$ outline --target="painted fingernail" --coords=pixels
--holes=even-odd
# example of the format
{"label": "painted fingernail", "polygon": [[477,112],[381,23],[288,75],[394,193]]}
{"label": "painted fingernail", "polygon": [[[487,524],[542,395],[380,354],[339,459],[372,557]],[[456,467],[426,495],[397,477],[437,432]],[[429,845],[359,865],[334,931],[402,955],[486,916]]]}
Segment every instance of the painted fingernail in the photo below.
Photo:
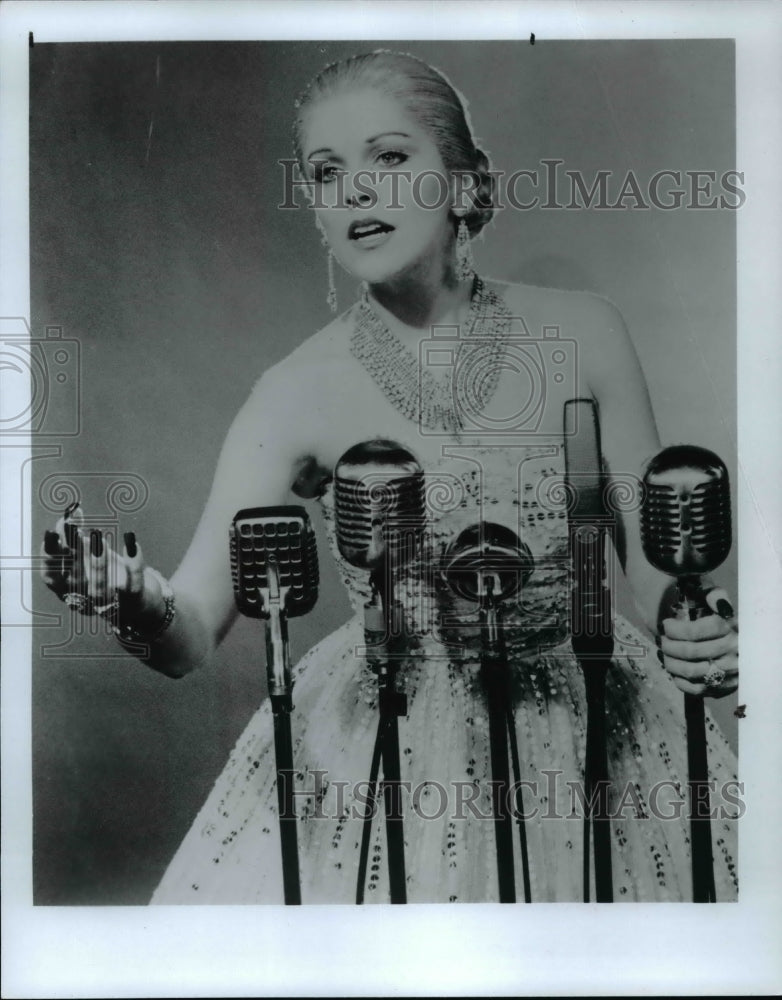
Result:
{"label": "painted fingernail", "polygon": [[103,553],[103,545],[102,532],[98,529],[93,529],[90,534],[90,549],[93,556],[100,558]]}
{"label": "painted fingernail", "polygon": [[73,515],[74,512],[78,509],[80,505],[78,501],[75,501],[67,506],[64,513],[64,519],[66,520]]}
{"label": "painted fingernail", "polygon": [[59,537],[57,532],[49,531],[45,531],[44,546],[44,550],[47,555],[55,555],[59,554]]}
{"label": "painted fingernail", "polygon": [[124,539],[127,555],[131,558],[135,557],[137,553],[136,537],[134,532],[126,532],[124,535]]}
{"label": "painted fingernail", "polygon": [[72,549],[76,549],[78,542],[79,534],[77,526],[71,522],[66,520],[64,527],[64,531],[68,547]]}
{"label": "painted fingernail", "polygon": [[716,608],[718,615],[725,619],[734,618],[735,613],[733,608],[729,601],[723,598],[717,602]]}

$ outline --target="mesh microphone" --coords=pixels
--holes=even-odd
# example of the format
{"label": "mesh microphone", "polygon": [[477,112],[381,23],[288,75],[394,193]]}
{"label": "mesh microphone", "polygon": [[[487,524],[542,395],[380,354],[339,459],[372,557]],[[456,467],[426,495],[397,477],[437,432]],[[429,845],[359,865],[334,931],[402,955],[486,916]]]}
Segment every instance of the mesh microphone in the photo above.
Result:
{"label": "mesh microphone", "polygon": [[644,478],[644,499],[641,515],[641,538],[646,557],[655,568],[682,581],[710,572],[720,565],[728,555],[731,545],[731,509],[729,480],[726,466],[719,457],[710,451],[696,446],[681,445],[667,448],[652,461]]}
{"label": "mesh microphone", "polygon": [[[513,817],[507,807],[511,788],[520,794],[521,768],[513,711],[512,685],[502,623],[502,602],[517,595],[532,572],[533,560],[530,550],[510,528],[491,522],[482,522],[464,529],[446,550],[441,575],[448,588],[459,597],[478,605],[477,623],[480,634],[481,677],[488,711],[489,751],[491,763],[491,790],[499,897],[500,903],[516,902],[513,832]],[[519,831],[525,900],[530,902],[531,894],[525,829],[522,817],[517,816]],[[514,785],[511,785],[509,754],[513,764]]]}
{"label": "mesh microphone", "polygon": [[[352,565],[370,571],[371,597],[365,605],[364,633],[368,648],[367,660],[377,674],[379,722],[369,786],[374,789],[381,760],[386,824],[390,897],[392,903],[405,903],[407,899],[398,718],[407,714],[406,696],[395,687],[396,662],[392,653],[395,638],[403,634],[401,606],[394,599],[394,569],[413,558],[422,536],[425,523],[424,475],[419,463],[409,451],[397,443],[383,439],[374,439],[351,447],[337,463],[334,474],[335,518],[338,549],[345,560]],[[365,823],[360,862],[357,901],[362,899],[371,824]]]}
{"label": "mesh microphone", "polygon": [[278,506],[239,510],[233,521],[230,532],[230,550],[233,586],[237,607],[242,614],[254,618],[268,619],[270,615],[270,600],[279,600],[281,609],[287,617],[297,617],[308,613],[317,602],[319,577],[315,535],[305,509],[298,506]]}
{"label": "mesh microphone", "polygon": [[[731,510],[728,474],[723,461],[712,452],[695,446],[673,446],[664,450],[652,461],[644,477],[644,497],[641,513],[641,538],[646,557],[655,568],[677,578],[680,603],[674,610],[679,618],[696,619],[711,612],[703,598],[699,577],[720,565],[728,554],[731,544]],[[686,692],[684,698],[687,740],[691,857],[694,902],[716,902],[710,817],[711,812],[704,705],[702,697]]]}
{"label": "mesh microphone", "polygon": [[334,476],[336,534],[339,551],[348,563],[374,572],[384,565],[398,565],[412,556],[422,535],[425,523],[425,493],[424,474],[418,462],[408,450],[394,442],[376,438],[350,448],[337,463]]}
{"label": "mesh microphone", "polygon": [[520,540],[514,531],[502,525],[487,522],[469,527],[460,533],[447,549],[441,574],[451,591],[468,601],[477,602],[487,595],[498,601],[508,600],[519,594],[534,569],[534,559],[528,546]]}

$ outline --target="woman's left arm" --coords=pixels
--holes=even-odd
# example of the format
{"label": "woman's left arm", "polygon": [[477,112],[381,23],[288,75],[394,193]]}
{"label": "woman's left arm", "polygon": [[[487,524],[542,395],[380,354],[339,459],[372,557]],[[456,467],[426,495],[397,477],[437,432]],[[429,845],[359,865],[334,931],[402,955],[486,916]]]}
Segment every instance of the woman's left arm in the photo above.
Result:
{"label": "woman's left arm", "polygon": [[[685,692],[720,697],[736,690],[738,683],[737,625],[727,593],[704,578],[706,601],[715,614],[693,621],[676,619],[672,610],[674,592],[671,579],[652,567],[642,551],[640,531],[640,504],[633,503],[617,514],[617,552],[643,619],[653,633],[659,633],[660,659],[679,687]],[[582,378],[599,407],[602,450],[610,477],[616,481],[629,477],[639,490],[647,464],[661,450],[646,382],[635,350],[619,310],[607,300],[591,297],[590,322],[581,339]]]}

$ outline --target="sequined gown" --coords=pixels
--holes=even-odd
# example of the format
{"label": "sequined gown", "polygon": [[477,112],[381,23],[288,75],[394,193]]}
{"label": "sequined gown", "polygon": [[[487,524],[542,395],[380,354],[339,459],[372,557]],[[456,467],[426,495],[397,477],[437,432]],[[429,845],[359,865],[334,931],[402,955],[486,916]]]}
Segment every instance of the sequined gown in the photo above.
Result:
{"label": "sequined gown", "polygon": [[[474,609],[459,602],[441,584],[437,566],[445,547],[464,528],[481,520],[511,526],[529,547],[536,566],[520,597],[504,610],[515,727],[519,750],[532,902],[582,900],[582,812],[573,786],[583,774],[586,712],[583,678],[568,641],[567,520],[555,497],[563,470],[560,446],[534,446],[513,454],[499,449],[472,450],[427,463],[427,531],[419,558],[401,572],[397,587],[411,636],[398,678],[407,696],[407,715],[400,719],[401,778],[411,784],[403,799],[408,902],[477,902],[498,900],[497,860],[488,784],[491,774],[486,698],[480,672],[478,631],[468,625]],[[377,726],[376,678],[363,656],[363,606],[368,594],[368,574],[341,561],[335,542],[332,487],[320,498],[331,543],[356,614],[311,650],[295,667],[293,727],[298,790],[297,805],[303,903],[355,903],[368,775]],[[615,901],[686,901],[692,899],[686,793],[687,774],[682,695],[659,664],[653,646],[623,618],[617,616],[615,656],[607,687],[608,755],[612,782],[612,861]],[[153,897],[153,903],[280,903],[282,890],[271,713],[267,702],[255,713]],[[717,900],[736,897],[734,805],[728,800],[736,762],[723,736],[707,715],[710,775],[717,783],[712,805],[721,813],[712,823]],[[385,829],[382,805],[372,820],[364,902],[389,902]],[[517,899],[523,899],[518,835],[514,834]]]}

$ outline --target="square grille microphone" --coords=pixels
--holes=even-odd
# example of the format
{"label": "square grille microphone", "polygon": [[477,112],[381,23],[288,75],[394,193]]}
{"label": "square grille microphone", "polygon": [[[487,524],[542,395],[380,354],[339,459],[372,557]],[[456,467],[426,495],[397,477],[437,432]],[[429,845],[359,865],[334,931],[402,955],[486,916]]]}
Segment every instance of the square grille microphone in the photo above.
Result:
{"label": "square grille microphone", "polygon": [[275,506],[240,510],[234,518],[230,530],[230,558],[235,599],[239,612],[251,618],[268,618],[269,576],[270,563],[276,564],[281,592],[285,591],[284,610],[288,617],[301,616],[312,610],[317,600],[319,577],[316,540],[307,512],[301,506]]}

